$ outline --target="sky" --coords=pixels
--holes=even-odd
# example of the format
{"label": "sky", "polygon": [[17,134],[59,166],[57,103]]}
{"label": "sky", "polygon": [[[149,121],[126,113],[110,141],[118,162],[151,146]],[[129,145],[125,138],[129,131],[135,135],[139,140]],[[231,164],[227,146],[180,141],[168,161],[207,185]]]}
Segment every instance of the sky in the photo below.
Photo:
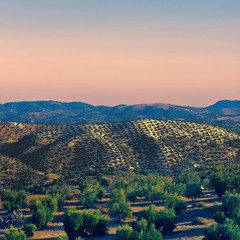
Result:
{"label": "sky", "polygon": [[155,103],[170,103],[179,105],[198,106],[206,106],[223,99],[240,100],[240,0],[234,0],[134,0],[10,0],[0,0],[0,103],[17,101],[49,100],[86,102],[95,105],[105,105],[112,106],[122,104]]}

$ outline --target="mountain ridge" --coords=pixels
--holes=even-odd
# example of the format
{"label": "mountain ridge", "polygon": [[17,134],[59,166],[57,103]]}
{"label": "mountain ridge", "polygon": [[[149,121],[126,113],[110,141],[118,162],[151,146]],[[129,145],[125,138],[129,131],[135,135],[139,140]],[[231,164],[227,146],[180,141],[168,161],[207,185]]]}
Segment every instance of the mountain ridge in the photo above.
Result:
{"label": "mountain ridge", "polygon": [[96,123],[100,123],[121,122],[147,118],[163,120],[180,120],[209,123],[234,128],[240,130],[240,100],[222,100],[206,107],[201,107],[181,106],[172,104],[158,103],[146,103],[130,105],[118,105],[113,107],[101,105],[95,106],[87,103],[79,102],[42,101],[9,102],[9,103],[0,104],[0,121],[8,122],[12,122],[52,124],[68,124],[72,125]]}

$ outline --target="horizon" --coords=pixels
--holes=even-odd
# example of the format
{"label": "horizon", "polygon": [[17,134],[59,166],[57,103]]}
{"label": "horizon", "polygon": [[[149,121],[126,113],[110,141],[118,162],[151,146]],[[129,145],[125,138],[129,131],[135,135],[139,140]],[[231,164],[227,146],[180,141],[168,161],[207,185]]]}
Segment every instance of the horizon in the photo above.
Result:
{"label": "horizon", "polygon": [[190,105],[182,105],[171,103],[156,102],[152,103],[148,102],[143,103],[127,104],[122,103],[115,105],[95,105],[90,103],[79,101],[70,101],[52,100],[36,100],[30,101],[32,100],[16,101],[4,102],[0,102],[0,105],[2,105],[10,103],[20,103],[43,102],[50,102],[67,103],[81,103],[91,105],[95,107],[104,106],[109,107],[126,106],[143,105],[155,105],[159,104],[168,105],[173,105],[187,107],[203,108],[211,106],[219,102],[226,101],[240,101],[240,99],[221,99],[217,101],[208,105],[204,106],[199,106],[201,107]]}
{"label": "horizon", "polygon": [[1,66],[0,75],[1,83],[0,102],[33,101],[44,99],[55,99],[68,102],[86,102],[93,105],[115,106],[121,104],[133,105],[139,103],[167,103],[184,106],[202,107],[211,105],[221,99],[240,99],[240,15],[240,2],[235,0],[190,1],[186,0],[170,2],[150,0],[112,1],[108,0],[96,1],[70,0],[66,2],[62,0],[22,1],[0,1],[0,28],[1,32],[0,45],[1,54],[0,59]]}

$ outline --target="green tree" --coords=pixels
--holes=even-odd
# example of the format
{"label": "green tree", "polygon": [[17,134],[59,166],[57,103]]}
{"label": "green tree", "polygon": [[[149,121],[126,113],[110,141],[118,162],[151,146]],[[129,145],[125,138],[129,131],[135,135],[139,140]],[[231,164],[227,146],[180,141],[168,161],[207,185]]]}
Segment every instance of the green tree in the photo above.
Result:
{"label": "green tree", "polygon": [[30,202],[30,208],[33,213],[32,216],[32,222],[39,228],[43,228],[47,226],[47,223],[52,221],[53,217],[53,212],[54,214],[57,210],[57,202],[58,204],[57,198],[45,197],[42,198],[34,199]]}
{"label": "green tree", "polygon": [[37,229],[36,225],[32,224],[26,224],[22,229],[25,233],[27,237],[33,237],[34,235],[34,231],[37,230]]}
{"label": "green tree", "polygon": [[129,225],[124,225],[122,226],[118,226],[117,232],[116,233],[118,240],[131,240],[133,233],[133,231]]}
{"label": "green tree", "polygon": [[217,222],[221,223],[227,218],[229,218],[233,220],[236,224],[240,225],[240,194],[235,193],[231,193],[227,192],[222,197],[222,206],[219,206],[217,205],[213,207],[213,214],[214,218]]}
{"label": "green tree", "polygon": [[204,232],[204,236],[205,234],[204,240],[240,240],[240,230],[239,226],[235,224],[233,220],[227,219],[226,219],[223,224],[216,224],[212,226],[205,229]]}
{"label": "green tree", "polygon": [[63,217],[64,228],[70,240],[74,240],[78,237],[84,237],[90,234],[96,236],[100,235],[104,235],[106,232],[106,228],[108,221],[107,217],[103,217],[100,211],[94,212],[92,210],[86,211],[76,210],[76,208],[68,208]]}
{"label": "green tree", "polygon": [[46,195],[47,194],[53,198],[57,198],[58,202],[58,208],[63,208],[64,204],[64,202],[66,199],[70,199],[71,194],[72,190],[70,186],[66,185],[60,185],[62,186],[56,185],[55,185],[51,187],[46,191]]}
{"label": "green tree", "polygon": [[25,235],[24,231],[20,230],[20,231],[16,228],[11,228],[5,232],[4,235],[5,240],[26,240],[27,238],[26,233]]}
{"label": "green tree", "polygon": [[187,185],[186,183],[186,188],[185,195],[186,197],[192,199],[192,201],[200,196],[202,192],[201,185],[200,183],[188,183]]}
{"label": "green tree", "polygon": [[156,229],[160,230],[163,234],[167,234],[173,231],[175,227],[175,223],[176,217],[174,209],[170,209],[166,208],[167,209],[160,210],[158,214],[154,223],[156,227]]}
{"label": "green tree", "polygon": [[130,204],[126,199],[126,197],[125,193],[123,189],[119,189],[121,190],[115,190],[112,192],[112,196],[111,201],[109,205],[109,213],[111,217],[118,217],[118,219],[120,222],[122,218],[131,218],[132,216],[132,212]]}
{"label": "green tree", "polygon": [[164,199],[164,203],[165,207],[169,208],[173,208],[174,209],[176,214],[178,214],[185,213],[186,211],[187,205],[185,200],[184,200],[176,193],[173,194],[169,193],[170,194],[165,194]]}
{"label": "green tree", "polygon": [[28,193],[24,191],[18,191],[20,192],[10,190],[8,189],[3,189],[0,191],[1,201],[3,202],[3,206],[9,211],[18,210],[21,208],[25,208],[28,206],[27,199]]}
{"label": "green tree", "polygon": [[150,205],[150,206],[145,208],[140,214],[140,218],[143,218],[147,220],[148,224],[149,227],[151,223],[155,224],[156,229],[160,231],[164,234],[165,234],[169,233],[173,231],[175,227],[175,223],[176,217],[174,209],[168,209],[168,208],[158,211],[155,205]]}

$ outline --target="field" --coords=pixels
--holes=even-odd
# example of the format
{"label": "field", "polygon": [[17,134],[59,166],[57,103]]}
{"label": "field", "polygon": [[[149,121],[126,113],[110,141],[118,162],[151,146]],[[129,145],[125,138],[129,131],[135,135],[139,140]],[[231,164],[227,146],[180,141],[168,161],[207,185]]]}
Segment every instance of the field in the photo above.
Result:
{"label": "field", "polygon": [[[211,225],[215,223],[212,217],[211,212],[211,208],[214,203],[220,201],[214,191],[209,190],[207,191],[203,191],[201,197],[195,200],[195,204],[199,202],[204,203],[204,207],[192,207],[193,202],[187,199],[187,210],[186,214],[177,217],[176,227],[174,231],[162,239],[175,240],[181,239],[184,240],[190,239],[193,240],[199,240],[203,238],[203,228]],[[54,215],[54,220],[50,223],[46,229],[36,231],[34,237],[28,239],[42,239],[46,240],[55,239],[60,235],[64,233],[64,227],[61,221],[61,217],[67,207],[74,206],[78,209],[84,209],[84,206],[80,205],[79,200],[79,194],[77,191],[72,195],[71,200],[66,200],[64,208],[59,210]],[[116,231],[119,224],[118,220],[112,219],[108,216],[110,220],[108,226],[108,235],[101,237],[89,237],[86,239],[98,240],[102,240],[104,239],[109,240],[116,239]],[[133,218],[128,220],[123,220],[120,224],[130,223],[134,221],[138,215],[138,213],[151,204],[151,202],[139,200],[137,202],[130,204],[133,211]],[[93,209],[105,209],[105,213],[107,209],[106,205],[110,199],[108,192],[105,198],[98,201],[97,205],[94,206]],[[192,225],[192,221],[197,217],[202,217],[207,219],[206,224],[202,225]],[[21,211],[23,212],[27,221],[29,221],[31,214],[30,209],[22,209]],[[161,201],[155,203],[158,209],[164,208]],[[0,217],[6,212],[2,207],[0,210]],[[4,229],[0,229],[0,235],[3,235]]]}

